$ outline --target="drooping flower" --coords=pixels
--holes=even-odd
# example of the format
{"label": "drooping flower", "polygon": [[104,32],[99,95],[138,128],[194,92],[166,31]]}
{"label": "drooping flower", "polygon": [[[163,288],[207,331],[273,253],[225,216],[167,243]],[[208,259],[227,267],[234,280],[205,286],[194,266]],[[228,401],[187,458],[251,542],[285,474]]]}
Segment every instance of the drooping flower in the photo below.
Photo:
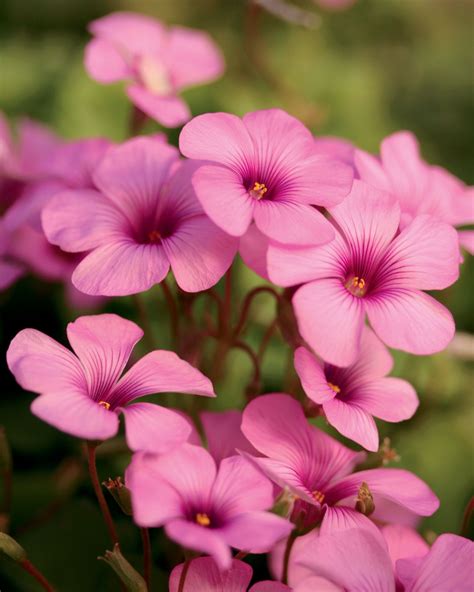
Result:
{"label": "drooping flower", "polygon": [[466,592],[472,590],[472,563],[474,559],[474,544],[465,538],[450,534],[441,535],[423,557],[414,556],[396,561],[395,572],[383,538],[378,531],[369,532],[363,529],[350,529],[343,532],[337,532],[313,538],[306,548],[302,549],[299,559],[300,563],[312,569],[314,573],[323,576],[338,586],[337,590],[354,590],[368,592],[435,592],[453,591]]}
{"label": "drooping flower", "polygon": [[[401,226],[407,226],[417,215],[428,214],[455,227],[460,227],[474,224],[474,189],[466,186],[457,178],[441,167],[428,165],[421,156],[418,142],[412,133],[404,131],[392,134],[382,141],[379,159],[361,150],[356,150],[354,160],[358,174],[362,180],[378,188],[389,192],[398,199],[402,211]],[[459,230],[458,235],[461,244],[472,254],[474,250],[472,242],[472,230]]]}
{"label": "drooping flower", "polygon": [[203,212],[190,183],[190,178],[195,165],[187,162],[179,163],[177,150],[156,139],[142,137],[131,140],[108,151],[92,176],[97,190],[65,192],[52,198],[43,212],[43,226],[49,240],[66,251],[75,252],[90,251],[73,273],[72,281],[78,289],[88,294],[114,296],[134,294],[148,289],[165,278],[171,265],[177,284],[185,291],[193,292],[207,289],[216,283],[230,266],[237,248],[237,242],[214,225]]}
{"label": "drooping flower", "polygon": [[405,380],[386,376],[393,367],[393,359],[382,343],[369,328],[363,327],[360,349],[357,359],[351,366],[341,368],[323,362],[305,347],[298,348],[295,352],[295,367],[306,393],[310,399],[322,407],[327,420],[342,434],[369,450],[374,451],[378,450],[379,440],[377,427],[372,416],[392,422],[402,421],[413,416],[418,405],[418,398],[412,386]]}
{"label": "drooping flower", "polygon": [[199,371],[170,351],[158,350],[149,353],[121,376],[135,344],[141,339],[143,332],[136,324],[113,314],[82,316],[67,326],[67,334],[74,353],[43,333],[33,329],[24,329],[13,339],[7,352],[7,362],[10,370],[23,388],[41,394],[32,403],[31,410],[37,417],[71,435],[90,440],[103,440],[113,437],[118,431],[120,414],[124,414],[127,445],[133,450],[148,450],[161,453],[186,441],[191,430],[188,422],[178,414],[158,405],[146,402],[132,403],[135,399],[151,394],[163,392],[180,392],[211,397],[215,395],[210,381]]}
{"label": "drooping flower", "polygon": [[216,224],[233,236],[243,236],[253,219],[259,230],[274,240],[287,244],[323,244],[333,239],[334,233],[332,226],[314,206],[332,206],[340,202],[349,193],[353,175],[351,167],[317,150],[313,136],[298,120],[278,108],[248,113],[242,118],[226,113],[207,114],[196,117],[183,128],[180,137],[180,149],[185,156],[200,161],[201,165],[193,175],[193,185],[205,211]]}
{"label": "drooping flower", "polygon": [[115,12],[90,23],[89,30],[94,37],[85,48],[85,67],[90,76],[100,83],[107,84],[123,80],[128,81],[127,94],[132,103],[149,116],[167,127],[176,127],[188,121],[191,115],[187,104],[178,94],[187,87],[212,81],[222,75],[225,66],[221,52],[206,32],[180,27],[167,27],[159,21],[144,15],[127,12]]}
{"label": "drooping flower", "polygon": [[384,498],[419,515],[431,515],[437,508],[440,502],[426,484],[413,474],[405,470],[389,468],[372,469],[353,472],[356,465],[364,456],[351,450],[323,432],[308,424],[299,403],[286,394],[270,394],[259,397],[247,405],[243,414],[242,431],[255,448],[267,458],[251,458],[258,467],[281,487],[289,489],[296,497],[294,515],[304,512],[315,523],[321,520],[321,533],[354,525],[365,528],[375,528],[367,516],[377,507],[378,498]]}
{"label": "drooping flower", "polygon": [[268,262],[269,276],[275,284],[287,286],[306,284],[297,290],[292,300],[301,335],[307,342],[326,362],[339,366],[347,366],[355,362],[359,349],[366,314],[376,335],[388,346],[417,354],[431,354],[442,350],[454,336],[454,322],[449,311],[422,290],[440,290],[452,284],[459,275],[459,252],[457,235],[452,227],[429,216],[418,216],[399,233],[400,208],[395,198],[360,181],[354,181],[353,190],[343,203],[329,210],[337,230],[335,241],[323,246],[299,248],[270,244],[268,248]]}
{"label": "drooping flower", "polygon": [[134,520],[141,526],[148,527],[164,526],[167,535],[185,548],[206,553],[213,557],[221,569],[231,568],[231,558],[230,546],[254,553],[267,552],[277,541],[288,535],[292,528],[291,523],[267,511],[273,505],[273,490],[271,482],[245,459],[239,455],[222,459],[217,470],[215,460],[203,447],[184,444],[165,456],[142,453],[135,454],[126,473],[126,482],[131,491]]}

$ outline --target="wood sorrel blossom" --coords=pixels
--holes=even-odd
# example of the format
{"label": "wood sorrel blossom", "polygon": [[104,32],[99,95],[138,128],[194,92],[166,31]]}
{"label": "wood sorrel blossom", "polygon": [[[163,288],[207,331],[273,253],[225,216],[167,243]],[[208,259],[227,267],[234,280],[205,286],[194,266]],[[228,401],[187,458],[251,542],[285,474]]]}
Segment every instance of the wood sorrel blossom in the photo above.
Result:
{"label": "wood sorrel blossom", "polygon": [[94,21],[88,27],[94,38],[87,46],[85,53],[85,67],[91,77],[101,83],[107,84],[122,80],[128,81],[127,94],[131,101],[147,115],[168,127],[175,127],[189,120],[190,112],[186,102],[178,96],[184,88],[211,81],[219,77],[224,69],[224,61],[220,51],[210,37],[204,32],[181,27],[166,28],[160,21],[144,15],[127,12],[116,12]]}
{"label": "wood sorrel blossom", "polygon": [[281,487],[287,487],[296,497],[294,513],[304,511],[308,517],[314,516],[315,522],[322,520],[321,532],[347,528],[352,525],[363,528],[373,528],[373,523],[362,513],[356,510],[358,500],[364,492],[373,497],[376,506],[380,497],[419,515],[431,515],[439,505],[438,499],[425,483],[413,474],[405,470],[386,468],[365,470],[353,473],[355,465],[363,459],[362,455],[351,450],[307,422],[300,404],[286,394],[269,394],[259,397],[248,404],[243,414],[242,431],[251,444],[267,458],[252,458],[252,462]]}
{"label": "wood sorrel blossom", "polygon": [[22,388],[41,394],[32,402],[31,411],[46,422],[71,435],[90,440],[106,440],[118,432],[120,412],[124,415],[126,439],[130,449],[163,452],[186,441],[191,431],[189,424],[181,415],[155,404],[143,402],[131,404],[135,399],[151,394],[163,392],[180,392],[211,397],[215,396],[211,382],[199,371],[170,351],[156,350],[146,355],[121,376],[133,348],[144,332],[134,323],[113,314],[80,317],[67,327],[68,339],[76,355],[43,333],[33,329],[23,329],[12,341],[7,353],[7,364]]}
{"label": "wood sorrel blossom", "polygon": [[364,327],[361,338],[360,352],[355,362],[348,367],[341,368],[322,362],[308,349],[301,347],[295,351],[295,367],[306,393],[311,400],[322,406],[326,418],[340,433],[372,451],[378,450],[379,444],[378,431],[373,416],[392,422],[396,422],[408,419],[413,416],[418,405],[418,399],[415,391],[409,383],[401,379],[386,376],[393,367],[393,359],[382,343],[369,328]]}
{"label": "wood sorrel blossom", "polygon": [[204,448],[188,444],[184,444],[168,454],[160,455],[141,453],[135,455],[126,473],[126,483],[131,492],[134,519],[141,527],[164,526],[167,535],[185,548],[203,552],[213,557],[221,569],[229,569],[231,564],[230,546],[256,553],[268,552],[276,542],[289,534],[293,527],[291,523],[267,511],[273,505],[273,487],[269,480],[245,459],[237,455],[223,459],[217,469],[214,459]]}
{"label": "wood sorrel blossom", "polygon": [[451,226],[426,215],[417,217],[399,233],[400,207],[395,198],[360,181],[354,181],[353,189],[343,203],[329,210],[337,230],[335,241],[320,247],[292,248],[271,243],[268,248],[268,274],[276,284],[287,286],[306,284],[297,290],[292,300],[301,335],[307,342],[326,362],[339,366],[347,366],[355,362],[359,351],[364,320],[367,315],[373,330],[387,346],[417,354],[430,354],[440,351],[447,346],[454,334],[454,322],[449,310],[421,290],[440,290],[452,284],[459,276],[459,250],[456,232]]}
{"label": "wood sorrel blossom", "polygon": [[178,151],[157,138],[136,138],[109,150],[92,176],[97,190],[80,190],[64,192],[52,198],[43,212],[43,225],[48,239],[66,251],[75,252],[90,251],[73,273],[72,281],[79,290],[91,295],[127,295],[144,291],[165,278],[171,265],[177,283],[183,290],[193,292],[208,289],[219,280],[231,264],[237,248],[237,241],[223,232],[208,219],[195,196],[190,180],[195,164],[178,161]]}
{"label": "wood sorrel blossom", "polygon": [[350,191],[353,175],[351,167],[317,150],[313,136],[297,119],[278,109],[271,109],[246,114],[242,119],[227,113],[206,114],[196,117],[183,128],[180,137],[180,149],[185,156],[200,161],[202,165],[194,173],[192,183],[205,211],[216,224],[233,236],[243,236],[253,219],[259,230],[269,237],[279,242],[299,245],[327,243],[335,236],[332,226],[314,206],[332,206],[340,202]]}

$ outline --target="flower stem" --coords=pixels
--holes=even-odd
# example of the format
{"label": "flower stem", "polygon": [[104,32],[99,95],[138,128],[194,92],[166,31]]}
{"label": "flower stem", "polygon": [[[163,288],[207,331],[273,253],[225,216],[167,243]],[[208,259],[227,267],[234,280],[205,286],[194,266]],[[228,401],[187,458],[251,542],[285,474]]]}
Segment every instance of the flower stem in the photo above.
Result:
{"label": "flower stem", "polygon": [[144,331],[144,335],[146,343],[148,349],[152,350],[156,348],[155,347],[153,337],[152,328],[150,320],[145,304],[143,300],[139,294],[133,294],[132,297],[139,316],[140,322]]}
{"label": "flower stem", "polygon": [[260,286],[251,290],[246,296],[243,303],[241,310],[240,316],[234,331],[234,336],[238,337],[244,328],[246,323],[251,306],[256,296],[263,293],[267,293],[272,295],[276,300],[277,305],[281,296],[277,293],[274,289],[269,286]]}
{"label": "flower stem", "polygon": [[461,529],[461,536],[465,537],[469,537],[470,524],[474,510],[474,497],[472,497],[468,503],[465,509]]}
{"label": "flower stem", "polygon": [[26,571],[33,577],[34,577],[46,592],[54,592],[54,588],[46,578],[28,559],[24,559],[24,560],[20,562],[21,567]]}
{"label": "flower stem", "polygon": [[174,342],[176,343],[178,338],[179,330],[179,318],[177,306],[174,297],[170,288],[168,284],[164,278],[160,284],[167,304],[170,316],[170,321],[171,335]]}
{"label": "flower stem", "polygon": [[101,510],[113,545],[119,544],[119,541],[115,526],[102,490],[98,476],[96,465],[96,458],[95,460],[97,444],[93,442],[86,442],[89,472],[92,484]]}
{"label": "flower stem", "polygon": [[187,559],[184,564],[183,567],[181,574],[178,588],[178,592],[184,592],[184,588],[187,574],[191,563],[191,559]]}
{"label": "flower stem", "polygon": [[288,537],[285,549],[283,561],[282,583],[287,585],[288,583],[289,560],[290,558],[292,548],[297,536],[293,531]]}
{"label": "flower stem", "polygon": [[143,573],[145,581],[147,585],[148,590],[151,590],[151,580],[152,562],[151,545],[149,532],[148,528],[140,528],[143,550],[143,560],[144,564]]}

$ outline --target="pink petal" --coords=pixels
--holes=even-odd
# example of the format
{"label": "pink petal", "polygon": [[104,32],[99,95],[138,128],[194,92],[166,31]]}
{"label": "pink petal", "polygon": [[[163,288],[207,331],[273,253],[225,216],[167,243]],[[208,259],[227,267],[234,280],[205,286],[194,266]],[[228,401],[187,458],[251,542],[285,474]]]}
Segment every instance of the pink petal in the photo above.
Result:
{"label": "pink petal", "polygon": [[254,510],[265,510],[271,507],[273,503],[273,487],[270,481],[243,456],[231,456],[222,460],[219,467],[212,493],[213,506],[218,510],[219,514],[233,519],[235,515]]}
{"label": "pink petal", "polygon": [[103,193],[124,213],[137,230],[144,216],[149,216],[156,208],[157,198],[168,175],[171,166],[179,157],[176,149],[155,138],[145,137],[139,137],[130,140],[118,146],[110,148],[96,169],[93,176],[95,185]]}
{"label": "pink petal", "polygon": [[316,573],[341,586],[346,590],[354,590],[366,592],[395,592],[395,583],[390,560],[380,536],[362,529],[351,529],[312,539],[312,543],[308,548],[302,562]]}
{"label": "pink petal", "polygon": [[[285,585],[280,582],[270,581],[264,581],[254,584],[249,590],[249,592],[291,592],[292,589]],[[310,590],[315,591],[315,587]]]}
{"label": "pink petal", "polygon": [[204,165],[195,172],[192,179],[193,186],[205,212],[217,226],[233,236],[241,236],[247,231],[253,216],[255,200],[249,196],[239,176],[232,169],[215,165]]}
{"label": "pink petal", "polygon": [[329,424],[336,428],[341,434],[359,444],[368,450],[375,452],[379,449],[379,441],[378,430],[372,415],[361,406],[351,400],[347,402],[337,398],[332,399],[334,400],[326,401],[323,405],[323,409]]}
{"label": "pink petal", "polygon": [[232,263],[238,247],[238,241],[224,232],[204,215],[183,220],[179,227],[172,236],[162,241],[164,251],[169,259],[174,276],[181,289],[188,292],[197,292],[206,290],[215,285],[225,273]]}
{"label": "pink petal", "polygon": [[[252,568],[247,564],[239,560],[233,559],[230,569],[224,572],[220,570],[214,561],[211,557],[199,557],[192,560],[187,571],[183,592],[245,592],[252,578]],[[178,592],[179,583],[184,564],[179,564],[172,570],[169,581],[169,592]]]}
{"label": "pink petal", "polygon": [[191,117],[191,113],[188,106],[182,98],[175,96],[158,96],[142,86],[137,84],[127,87],[127,94],[133,104],[139,108],[150,117],[163,125],[163,126],[172,128],[180,126],[187,122]]}
{"label": "pink petal", "polygon": [[7,363],[9,368],[22,388],[39,393],[55,393],[60,395],[64,392],[87,392],[87,387],[83,369],[78,359],[67,349],[51,338],[39,331],[32,329],[23,329],[12,341],[7,352]]}
{"label": "pink petal", "polygon": [[326,579],[318,576],[313,577],[309,577],[293,588],[293,592],[313,592],[317,590],[319,592],[344,592],[343,588],[342,588]]}
{"label": "pink petal", "polygon": [[181,132],[179,140],[179,146],[183,155],[189,158],[212,161],[238,169],[244,157],[253,153],[253,145],[245,125],[239,117],[226,113],[208,113],[194,118],[186,124]]}
{"label": "pink petal", "polygon": [[349,368],[351,386],[362,383],[366,384],[369,380],[381,378],[388,374],[393,368],[393,358],[382,342],[375,334],[372,330],[365,326],[362,332],[359,354],[355,363]]}
{"label": "pink petal", "polygon": [[372,327],[376,333],[388,346],[415,354],[421,355],[432,354],[443,350],[453,338],[455,330],[454,322],[451,313],[442,305],[434,299],[422,292],[409,290],[392,290],[377,297],[366,299],[367,313]]}
{"label": "pink petal", "polygon": [[32,413],[47,423],[68,434],[89,440],[105,440],[112,437],[117,433],[119,425],[118,415],[114,412],[107,410],[85,394],[74,392],[63,391],[60,395],[59,393],[41,395],[30,404]]}
{"label": "pink petal", "polygon": [[352,296],[344,287],[338,279],[326,279],[312,282],[301,287],[295,294],[293,298],[293,305],[301,335],[312,348],[326,361],[338,366],[347,366],[354,362],[359,351],[365,311],[361,299]]}
{"label": "pink petal", "polygon": [[143,335],[143,331],[134,323],[114,314],[101,314],[103,315],[84,316],[67,325],[67,336],[72,347],[82,364],[89,388],[89,392],[98,396],[107,396],[124,369],[134,347]]}
{"label": "pink petal", "polygon": [[230,548],[223,539],[219,532],[182,519],[177,519],[166,524],[165,529],[166,535],[187,549],[201,552],[209,555],[214,559],[221,570],[226,570],[230,568],[232,564],[232,558]]}
{"label": "pink petal", "polygon": [[215,395],[211,381],[197,369],[171,351],[156,350],[147,354],[131,367],[117,384],[112,394],[113,399],[123,405],[139,397],[160,392],[178,392],[213,397]]}
{"label": "pink petal", "polygon": [[391,244],[385,256],[388,277],[387,282],[402,288],[427,290],[436,289],[444,289],[456,281],[459,276],[459,247],[457,234],[453,227],[437,220],[430,216],[423,215],[415,218]]}
{"label": "pink petal", "polygon": [[422,516],[428,516],[434,513],[439,506],[439,501],[428,485],[412,473],[401,469],[382,468],[360,471],[346,477],[331,487],[326,493],[327,500],[342,500],[348,498],[355,498],[362,482],[366,482],[371,492],[374,496],[376,507],[377,503],[376,495],[385,498]]}
{"label": "pink petal", "polygon": [[411,418],[414,414],[417,408],[419,403],[417,395],[413,387],[407,381],[397,378],[389,377],[379,379],[357,388],[351,395],[351,402],[372,415],[386,421],[397,422]]}
{"label": "pink petal", "polygon": [[443,534],[437,538],[430,551],[421,561],[417,562],[416,573],[410,573],[409,568],[411,561],[406,559],[397,560],[396,567],[397,575],[404,585],[406,592],[421,592],[449,590],[463,592],[469,592],[473,588],[472,567],[474,559],[474,543],[467,539],[453,534]]}
{"label": "pink petal", "polygon": [[[305,553],[305,549],[311,544],[312,539],[319,536],[319,528],[315,528],[308,533],[297,537],[293,544],[290,555],[288,567],[288,582],[292,589],[298,589],[298,585],[305,581],[313,575],[312,571],[306,567],[302,566],[299,562],[301,555]],[[269,567],[271,575],[277,580],[281,580],[282,576],[284,554],[287,541],[280,541],[272,550],[269,559]],[[314,592],[313,589],[307,592]]]}
{"label": "pink petal", "polygon": [[331,223],[316,209],[310,205],[293,202],[263,200],[255,204],[254,217],[257,228],[269,238],[284,244],[309,245],[315,245],[327,243],[334,238],[335,232]]}
{"label": "pink petal", "polygon": [[229,410],[218,412],[207,411],[201,412],[200,417],[206,438],[209,451],[217,463],[227,457],[237,454],[237,449],[252,454],[258,453],[244,436],[241,430],[242,412],[237,410]]}
{"label": "pink petal", "polygon": [[114,45],[107,40],[99,39],[92,39],[85,48],[84,65],[89,76],[100,83],[107,84],[115,82],[131,76],[132,72],[124,58]]}
{"label": "pink petal", "polygon": [[366,183],[380,190],[385,191],[390,193],[392,189],[391,183],[386,173],[383,168],[381,161],[377,158],[362,150],[356,149],[354,155],[354,163],[360,179]]}
{"label": "pink petal", "polygon": [[397,560],[403,558],[421,557],[427,554],[429,550],[429,546],[423,538],[412,528],[398,524],[386,524],[381,530],[387,545],[394,570]]}
{"label": "pink petal", "polygon": [[169,271],[169,262],[165,255],[161,245],[149,244],[137,244],[131,241],[122,240],[121,242],[113,242],[102,246],[93,251],[83,259],[74,272],[72,278],[74,285],[81,291],[91,295],[121,296],[139,293],[147,290],[164,279]]}
{"label": "pink petal", "polygon": [[330,388],[324,372],[323,364],[309,350],[304,347],[300,347],[295,350],[294,359],[294,363],[295,369],[299,377],[306,395],[317,404],[321,404],[331,400],[336,396],[335,391]]}
{"label": "pink petal", "polygon": [[460,244],[469,254],[474,255],[474,231],[466,230],[464,231],[459,231],[458,236]]}
{"label": "pink petal", "polygon": [[191,428],[188,421],[175,412],[159,405],[148,403],[135,403],[122,409],[125,419],[125,429],[127,445],[132,451],[147,451],[159,454],[167,452],[185,442],[191,433]]}
{"label": "pink petal", "polygon": [[0,261],[0,291],[6,289],[11,285],[24,274],[25,270],[21,264],[13,262],[5,261]]}
{"label": "pink petal", "polygon": [[287,537],[294,527],[292,523],[270,512],[256,511],[251,511],[242,513],[236,515],[222,527],[218,529],[220,536],[232,547],[243,550],[248,550],[252,553],[263,553],[267,552],[280,540]]}
{"label": "pink petal", "polygon": [[29,178],[36,177],[43,177],[51,173],[52,157],[62,142],[48,127],[30,119],[26,118],[22,118],[18,127],[18,164],[21,174]]}
{"label": "pink petal", "polygon": [[248,267],[258,275],[269,282],[267,267],[267,256],[269,244],[268,238],[262,233],[258,229],[255,224],[252,224],[244,235],[240,238],[239,251],[241,257],[247,267]]}
{"label": "pink petal", "polygon": [[128,233],[129,224],[121,211],[97,191],[89,190],[73,190],[61,192],[50,199],[42,211],[42,222],[44,231],[49,241],[67,252],[81,252],[92,249],[112,241],[118,240]]}
{"label": "pink petal", "polygon": [[221,76],[225,67],[224,59],[218,47],[207,33],[182,27],[172,27],[169,32],[165,53],[165,61],[170,71],[174,87],[178,89],[211,81]]}
{"label": "pink petal", "polygon": [[314,140],[317,153],[332,157],[352,166],[354,161],[354,155],[355,149],[353,144],[349,141],[336,136],[317,136]]}
{"label": "pink petal", "polygon": [[373,522],[364,515],[349,507],[341,506],[326,507],[326,512],[320,527],[320,536],[325,536],[333,534],[338,531],[347,531],[355,528],[361,531],[369,532],[378,538],[383,545],[383,539],[381,538],[379,529]]}

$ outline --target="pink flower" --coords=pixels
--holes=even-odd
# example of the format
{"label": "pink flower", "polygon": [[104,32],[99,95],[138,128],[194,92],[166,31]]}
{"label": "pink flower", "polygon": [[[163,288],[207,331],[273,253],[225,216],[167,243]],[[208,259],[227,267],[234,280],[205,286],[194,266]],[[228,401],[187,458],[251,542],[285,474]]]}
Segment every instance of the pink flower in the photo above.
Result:
{"label": "pink flower", "polygon": [[301,335],[314,350],[327,362],[339,366],[347,366],[355,362],[359,351],[364,320],[367,315],[374,331],[387,346],[417,354],[430,354],[440,351],[447,346],[454,334],[454,322],[448,310],[421,290],[440,290],[452,284],[459,275],[459,253],[457,235],[452,227],[429,216],[418,216],[399,233],[400,209],[396,200],[391,196],[360,181],[354,181],[352,192],[342,204],[330,209],[330,214],[337,228],[335,241],[325,246],[308,248],[290,248],[274,244],[268,247],[268,266],[270,278],[278,285],[290,286],[305,283],[295,293],[293,303]]}
{"label": "pink flower", "polygon": [[193,292],[207,289],[218,282],[231,264],[237,248],[236,241],[217,228],[206,216],[195,196],[189,180],[195,165],[179,161],[176,149],[158,140],[141,137],[127,142],[108,151],[93,175],[93,180],[97,190],[65,192],[52,198],[43,212],[43,226],[49,241],[70,252],[92,251],[81,262],[73,273],[72,281],[79,290],[88,294],[115,296],[132,294],[144,291],[163,280],[171,267],[178,285],[185,291]]}
{"label": "pink flower", "polygon": [[[422,214],[429,214],[442,221],[455,226],[474,224],[474,190],[465,186],[461,181],[442,168],[428,165],[421,157],[418,142],[411,132],[402,131],[393,134],[384,139],[381,145],[380,160],[365,152],[357,150],[355,154],[355,165],[361,179],[378,188],[389,192],[399,200],[402,213],[401,220],[402,227],[406,225],[415,217]],[[472,231],[459,230],[459,241],[469,252],[473,253]]]}
{"label": "pink flower", "polygon": [[76,355],[43,333],[33,329],[22,330],[12,341],[7,353],[7,364],[22,388],[41,394],[32,402],[31,411],[46,422],[71,435],[90,440],[103,440],[113,437],[118,432],[120,412],[125,416],[126,440],[130,449],[163,452],[186,441],[191,431],[188,422],[178,414],[158,405],[144,402],[129,404],[134,400],[146,395],[162,392],[183,392],[206,396],[215,396],[210,381],[196,369],[172,352],[159,350],[147,354],[121,377],[133,348],[144,332],[134,323],[112,314],[81,317],[67,327],[68,339]]}
{"label": "pink flower", "polygon": [[242,431],[254,447],[268,458],[252,458],[253,462],[279,486],[288,489],[296,496],[294,516],[305,511],[308,520],[312,520],[313,524],[322,519],[321,533],[344,528],[354,525],[365,528],[375,528],[372,522],[355,508],[357,499],[366,494],[364,483],[373,497],[376,508],[380,498],[384,498],[419,515],[431,515],[439,505],[437,498],[424,482],[410,472],[399,469],[386,468],[365,470],[353,473],[354,467],[363,457],[309,424],[305,418],[300,404],[286,394],[269,394],[257,398],[246,407],[243,414]]}
{"label": "pink flower", "polygon": [[[314,537],[298,558],[301,563],[310,568],[317,574],[322,575],[338,586],[337,590],[357,590],[368,592],[434,592],[454,591],[465,592],[472,590],[472,581],[473,543],[467,539],[451,534],[441,535],[435,542],[429,552],[422,557],[414,556],[396,561],[395,572],[386,546],[380,533],[353,529],[342,532],[335,532],[329,535]],[[395,574],[399,578],[396,586]]]}
{"label": "pink flower", "polygon": [[352,169],[343,163],[318,152],[312,134],[296,119],[278,108],[245,114],[243,119],[227,113],[207,114],[196,117],[183,128],[180,137],[180,149],[185,156],[199,160],[202,164],[193,176],[193,185],[205,211],[216,224],[233,236],[243,236],[253,219],[259,230],[271,238],[282,243],[307,244],[323,244],[333,239],[334,231],[330,224],[313,205],[332,206],[341,201],[349,192],[352,181]]}
{"label": "pink flower", "polygon": [[258,453],[241,432],[242,412],[238,410],[228,410],[217,412],[207,411],[201,412],[200,417],[208,449],[218,465],[224,458],[235,455],[240,451],[243,451],[253,455],[258,455]]}
{"label": "pink flower", "polygon": [[246,460],[238,455],[223,459],[217,470],[215,460],[203,447],[184,444],[177,449],[162,456],[142,453],[134,455],[126,474],[127,485],[131,491],[134,520],[141,526],[154,527],[165,525],[166,535],[184,547],[211,555],[222,570],[232,567],[230,546],[256,553],[267,552],[277,541],[288,535],[292,528],[291,523],[275,515],[265,511],[273,505],[272,483]]}
{"label": "pink flower", "polygon": [[90,76],[100,83],[107,84],[122,80],[128,81],[127,92],[130,101],[145,113],[167,127],[177,127],[190,119],[189,107],[178,95],[184,88],[212,81],[221,76],[224,70],[224,61],[220,51],[210,37],[205,32],[179,27],[166,28],[160,21],[144,15],[127,12],[116,12],[92,22],[88,28],[95,38],[87,45],[85,55],[85,67]]}
{"label": "pink flower", "polygon": [[295,367],[306,393],[310,399],[322,407],[327,420],[333,426],[342,434],[369,450],[377,452],[379,445],[378,429],[372,416],[392,422],[402,421],[413,416],[418,406],[418,399],[415,391],[409,383],[399,378],[385,377],[393,367],[393,360],[386,348],[369,328],[363,327],[361,339],[360,352],[355,362],[349,367],[341,368],[322,362],[306,348],[300,347],[295,352]]}

